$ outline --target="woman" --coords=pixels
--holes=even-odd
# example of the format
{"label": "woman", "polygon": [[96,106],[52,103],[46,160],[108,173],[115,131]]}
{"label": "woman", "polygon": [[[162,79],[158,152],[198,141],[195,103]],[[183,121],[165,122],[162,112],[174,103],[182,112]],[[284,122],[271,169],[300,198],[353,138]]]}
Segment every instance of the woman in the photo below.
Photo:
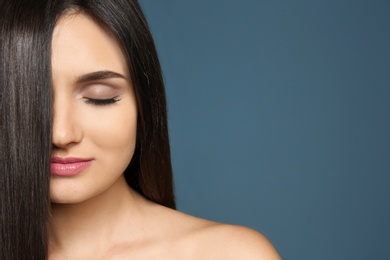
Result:
{"label": "woman", "polygon": [[136,0],[71,0],[67,1],[41,0],[2,0],[0,4],[0,64],[1,168],[1,216],[0,259],[217,259],[279,259],[277,253],[266,239],[256,232],[246,228],[220,224],[188,216],[175,210],[166,115],[165,93],[158,59],[148,26]]}

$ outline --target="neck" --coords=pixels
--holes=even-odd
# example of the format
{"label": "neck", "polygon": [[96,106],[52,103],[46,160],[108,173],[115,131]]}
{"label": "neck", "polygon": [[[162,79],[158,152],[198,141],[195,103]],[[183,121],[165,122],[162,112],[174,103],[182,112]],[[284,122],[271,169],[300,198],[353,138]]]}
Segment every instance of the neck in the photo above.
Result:
{"label": "neck", "polygon": [[82,251],[104,250],[104,248],[113,243],[121,243],[120,240],[129,239],[129,234],[136,234],[141,222],[143,213],[140,202],[144,199],[128,186],[124,178],[120,178],[114,185],[107,190],[96,196],[80,203],[72,204],[52,204],[51,209],[52,213],[52,217],[49,228],[49,234],[50,248],[54,251],[67,251],[67,248],[74,250],[78,248]]}

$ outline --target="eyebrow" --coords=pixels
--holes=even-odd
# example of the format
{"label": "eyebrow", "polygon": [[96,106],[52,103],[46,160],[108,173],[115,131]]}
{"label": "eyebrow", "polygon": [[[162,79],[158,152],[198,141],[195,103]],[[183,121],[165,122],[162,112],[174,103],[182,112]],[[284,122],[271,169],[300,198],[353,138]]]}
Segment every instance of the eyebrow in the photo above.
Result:
{"label": "eyebrow", "polygon": [[127,80],[127,78],[123,75],[119,73],[107,70],[102,70],[104,71],[97,71],[82,75],[76,79],[78,83],[83,83],[92,81],[96,81],[101,80],[113,78],[121,78]]}

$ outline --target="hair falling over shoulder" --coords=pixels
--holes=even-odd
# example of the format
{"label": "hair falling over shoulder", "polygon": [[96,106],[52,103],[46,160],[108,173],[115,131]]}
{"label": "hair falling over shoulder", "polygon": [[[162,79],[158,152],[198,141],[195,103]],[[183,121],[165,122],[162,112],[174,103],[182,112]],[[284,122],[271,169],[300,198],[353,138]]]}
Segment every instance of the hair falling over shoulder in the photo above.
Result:
{"label": "hair falling over shoulder", "polygon": [[69,11],[82,11],[89,15],[118,41],[126,58],[132,80],[138,108],[137,145],[134,157],[124,173],[129,185],[145,197],[164,206],[175,208],[167,120],[165,93],[159,61],[151,34],[140,7],[136,0],[17,0],[1,0],[0,5],[0,186],[0,259],[15,260],[47,259],[47,229],[50,213],[49,185],[50,173],[52,114],[51,57],[51,42],[53,30],[59,17]]}

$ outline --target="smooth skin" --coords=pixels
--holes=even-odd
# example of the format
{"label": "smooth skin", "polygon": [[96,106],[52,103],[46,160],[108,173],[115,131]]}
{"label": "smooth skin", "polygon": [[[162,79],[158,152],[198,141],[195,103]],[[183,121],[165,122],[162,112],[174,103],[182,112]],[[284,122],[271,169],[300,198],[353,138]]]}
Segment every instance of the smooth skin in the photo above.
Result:
{"label": "smooth skin", "polygon": [[52,204],[52,217],[49,228],[49,259],[95,259],[252,259],[280,259],[276,251],[266,238],[257,232],[244,227],[221,224],[193,217],[149,201],[130,188],[124,179],[123,172],[129,163],[134,153],[136,138],[137,110],[133,89],[125,59],[116,41],[83,12],[63,15],[56,26],[53,37],[52,60],[53,88],[54,94],[53,157],[93,158],[92,164],[80,173],[74,176],[61,177],[52,175],[50,193]]}

